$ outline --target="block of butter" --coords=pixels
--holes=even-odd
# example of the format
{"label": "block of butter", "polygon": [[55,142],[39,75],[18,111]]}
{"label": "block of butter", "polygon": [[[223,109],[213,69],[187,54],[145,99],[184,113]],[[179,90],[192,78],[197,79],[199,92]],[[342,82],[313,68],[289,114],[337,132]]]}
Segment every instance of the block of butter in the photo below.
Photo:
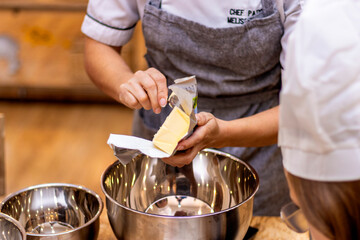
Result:
{"label": "block of butter", "polygon": [[152,141],[155,146],[161,150],[171,155],[175,149],[178,143],[187,133],[189,129],[190,121],[190,117],[179,108],[175,106],[171,112],[168,116],[163,124],[155,135]]}

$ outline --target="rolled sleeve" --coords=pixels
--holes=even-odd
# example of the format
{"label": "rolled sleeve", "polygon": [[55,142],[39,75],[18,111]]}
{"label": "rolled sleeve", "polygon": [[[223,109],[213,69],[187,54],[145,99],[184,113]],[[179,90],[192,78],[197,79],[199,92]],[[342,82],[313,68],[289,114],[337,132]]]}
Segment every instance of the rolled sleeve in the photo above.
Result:
{"label": "rolled sleeve", "polygon": [[93,39],[108,45],[115,46],[121,46],[127,43],[132,36],[136,24],[139,20],[139,18],[136,1],[121,1],[105,0],[107,1],[99,0],[90,0],[87,9],[87,13],[81,26],[81,30],[84,34]]}

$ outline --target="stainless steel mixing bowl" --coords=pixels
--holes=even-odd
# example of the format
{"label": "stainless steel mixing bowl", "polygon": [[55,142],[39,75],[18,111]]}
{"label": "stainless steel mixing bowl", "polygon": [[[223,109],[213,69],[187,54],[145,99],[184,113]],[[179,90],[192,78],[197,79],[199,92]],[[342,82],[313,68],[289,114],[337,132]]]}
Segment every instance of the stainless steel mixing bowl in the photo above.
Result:
{"label": "stainless steel mixing bowl", "polygon": [[103,209],[103,204],[101,198],[94,192],[84,187],[70,184],[52,183],[33,186],[14,193],[4,199],[0,205],[0,211],[16,219],[24,228],[26,232],[28,240],[87,240],[94,240],[98,238],[100,215]]}
{"label": "stainless steel mixing bowl", "polygon": [[0,239],[3,240],[25,240],[26,238],[26,234],[24,229],[20,224],[19,222],[7,215],[2,213],[0,213]]}
{"label": "stainless steel mixing bowl", "polygon": [[128,165],[123,165],[118,161],[109,166],[102,175],[101,186],[106,198],[107,213],[114,233],[118,239],[132,240],[163,239],[179,240],[214,239],[242,239],[247,231],[252,217],[253,207],[253,198],[259,187],[258,175],[253,168],[244,162],[228,154],[214,150],[207,149],[200,152],[190,165],[180,168],[170,166],[165,164],[161,159],[153,158],[143,155],[137,155]]}

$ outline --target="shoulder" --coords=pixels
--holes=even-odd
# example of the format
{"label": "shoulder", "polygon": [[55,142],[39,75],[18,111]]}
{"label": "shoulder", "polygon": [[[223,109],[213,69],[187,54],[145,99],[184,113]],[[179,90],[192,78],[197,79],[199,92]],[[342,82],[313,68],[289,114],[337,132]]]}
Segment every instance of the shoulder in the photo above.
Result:
{"label": "shoulder", "polygon": [[275,0],[278,6],[281,3],[284,11],[285,17],[287,19],[295,17],[298,17],[299,15],[303,10],[304,5],[307,0]]}
{"label": "shoulder", "polygon": [[338,45],[344,45],[351,39],[355,40],[355,39],[359,40],[360,24],[359,26],[360,18],[360,2],[352,0],[344,0],[340,1],[334,0],[310,0],[304,7],[303,13],[299,19],[299,26],[297,27],[298,35],[302,35],[303,40],[308,39],[316,40],[317,39],[328,43],[332,43]]}
{"label": "shoulder", "polygon": [[[289,40],[288,55],[285,65],[285,68],[291,69],[304,79],[309,79],[309,82],[319,82],[314,80],[323,79],[320,81],[328,81],[338,79],[345,79],[342,77],[347,76],[354,71],[358,71],[357,61],[360,57],[360,13],[360,3],[354,4],[354,0],[344,0],[340,1],[334,0],[310,0],[305,6],[297,24]],[[297,69],[303,69],[300,73]],[[291,77],[284,77],[290,80]]]}
{"label": "shoulder", "polygon": [[126,44],[131,38],[136,23],[140,20],[146,0],[89,0],[87,10],[87,12],[82,25],[82,32],[86,35],[102,43],[114,46],[120,46]]}

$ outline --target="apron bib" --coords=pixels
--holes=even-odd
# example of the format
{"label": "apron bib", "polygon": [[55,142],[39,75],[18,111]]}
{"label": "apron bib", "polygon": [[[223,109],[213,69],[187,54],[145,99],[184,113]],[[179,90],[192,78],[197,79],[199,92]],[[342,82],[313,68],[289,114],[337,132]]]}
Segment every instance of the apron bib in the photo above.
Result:
{"label": "apron bib", "polygon": [[[198,23],[171,14],[161,9],[161,0],[151,0],[146,4],[142,21],[147,53],[145,57],[150,67],[156,68],[166,76],[168,85],[174,84],[174,79],[195,75],[197,80],[198,94],[198,111],[206,111],[223,120],[230,120],[250,116],[278,105],[278,97],[281,84],[280,79],[281,70],[279,60],[281,49],[280,41],[283,31],[280,15],[273,0],[262,0],[263,11],[242,25],[228,28],[210,28]],[[220,149],[232,154],[247,162],[256,169],[260,178],[260,188],[254,199],[254,215],[279,215],[281,206],[290,201],[285,178],[283,172],[280,149],[275,145],[267,147],[259,148],[249,148],[237,147]],[[172,109],[167,105],[158,116],[151,111],[142,109],[135,112],[133,127],[133,135],[152,140],[153,136],[160,127]]]}

